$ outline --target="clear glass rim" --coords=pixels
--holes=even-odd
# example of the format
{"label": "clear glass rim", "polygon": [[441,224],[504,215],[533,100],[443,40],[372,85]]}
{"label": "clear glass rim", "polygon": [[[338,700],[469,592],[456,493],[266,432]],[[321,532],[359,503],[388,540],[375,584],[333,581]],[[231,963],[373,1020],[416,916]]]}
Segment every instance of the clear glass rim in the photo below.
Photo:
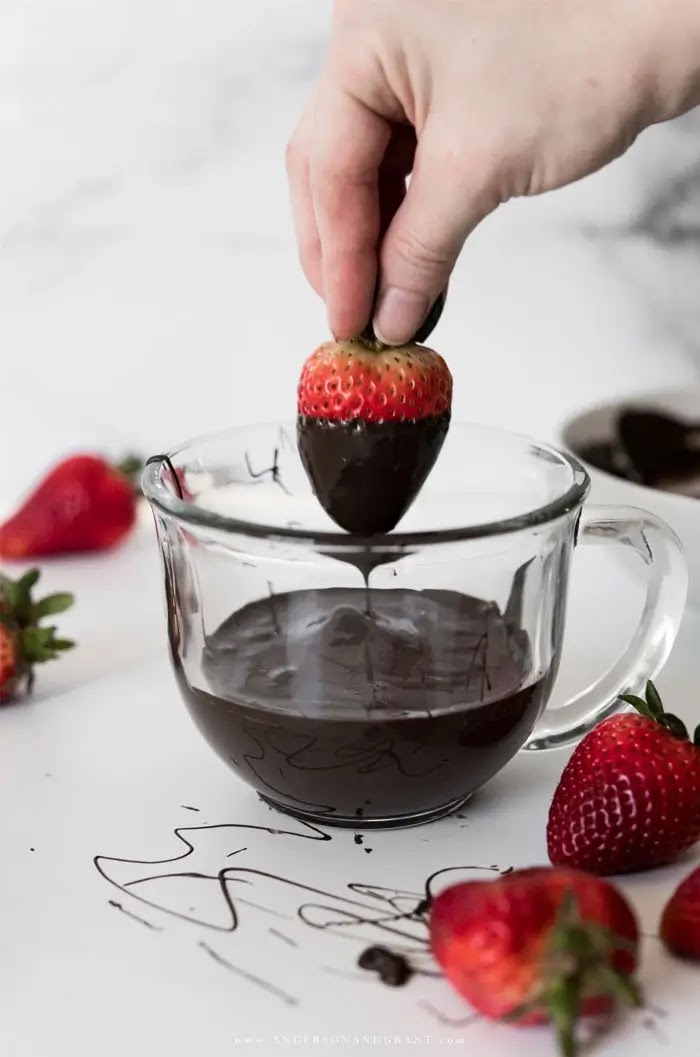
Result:
{"label": "clear glass rim", "polygon": [[535,440],[526,435],[473,422],[455,422],[453,426],[477,429],[481,432],[516,440],[555,461],[570,471],[570,486],[548,503],[513,517],[461,527],[410,532],[393,532],[387,535],[366,537],[349,534],[343,530],[323,531],[273,525],[222,515],[181,499],[167,488],[162,479],[163,468],[167,468],[166,457],[177,468],[178,457],[195,448],[236,434],[246,429],[273,427],[278,423],[255,423],[233,427],[194,438],[162,456],[153,456],[147,462],[141,477],[142,492],[151,505],[165,515],[185,524],[253,538],[296,542],[335,549],[400,548],[473,540],[515,533],[547,524],[570,514],[583,504],[590,489],[590,477],[584,466],[575,456],[552,445]]}

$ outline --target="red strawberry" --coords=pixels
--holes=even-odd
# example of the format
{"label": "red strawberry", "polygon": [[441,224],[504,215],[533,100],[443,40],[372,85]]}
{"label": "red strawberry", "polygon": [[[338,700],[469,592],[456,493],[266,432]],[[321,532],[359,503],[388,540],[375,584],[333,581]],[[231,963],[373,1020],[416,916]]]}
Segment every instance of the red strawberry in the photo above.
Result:
{"label": "red strawberry", "polygon": [[0,572],[0,704],[6,703],[23,689],[31,690],[34,678],[33,668],[35,664],[54,659],[74,645],[71,641],[57,638],[55,626],[43,627],[39,624],[45,617],[63,612],[73,604],[73,596],[65,593],[51,595],[38,602],[32,601],[31,592],[39,577],[39,571],[34,569],[25,574],[15,582]]}
{"label": "red strawberry", "polygon": [[453,382],[445,360],[431,349],[413,344],[398,348],[385,348],[376,342],[360,340],[324,343],[304,363],[298,389],[298,440],[301,457],[317,497],[329,515],[345,530],[367,536],[392,530],[416,497],[436,460],[449,426]]}
{"label": "red strawberry", "polygon": [[673,953],[685,958],[700,961],[700,867],[697,867],[679,886],[672,895],[663,912],[660,928],[661,939],[667,948]]}
{"label": "red strawberry", "polygon": [[102,458],[90,455],[78,455],[62,461],[45,477],[13,516],[0,527],[0,556],[11,559],[25,559],[31,557],[108,549],[120,541],[132,529],[136,516],[136,496],[131,478],[137,473],[138,460],[129,459],[120,468],[112,466]]}
{"label": "red strawberry", "polygon": [[642,999],[632,975],[637,967],[638,927],[634,913],[622,895],[607,882],[575,870],[542,867],[517,871],[494,880],[460,883],[438,894],[429,909],[430,942],[435,956],[447,978],[478,1012],[491,1019],[503,1019],[520,1026],[551,1021],[556,1026],[562,1054],[575,1054],[575,1029],[578,1016],[609,1011],[618,1000],[638,1005]]}
{"label": "red strawberry", "polygon": [[551,863],[578,867],[599,874],[618,874],[648,869],[672,861],[700,839],[700,726],[695,732],[695,743],[690,741],[684,724],[676,717],[665,712],[656,689],[650,681],[644,699],[626,695],[622,698],[639,711],[614,716],[600,723],[577,747],[562,775],[551,804],[547,829],[548,850]]}

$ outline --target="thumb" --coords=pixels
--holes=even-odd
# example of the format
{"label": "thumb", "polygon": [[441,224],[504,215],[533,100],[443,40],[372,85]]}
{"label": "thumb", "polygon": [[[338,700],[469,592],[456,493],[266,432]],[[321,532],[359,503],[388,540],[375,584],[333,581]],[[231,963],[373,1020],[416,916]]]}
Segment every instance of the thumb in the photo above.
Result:
{"label": "thumb", "polygon": [[389,226],[380,250],[380,287],[373,324],[377,337],[387,345],[400,345],[412,340],[438,297],[445,288],[465,240],[474,228],[500,202],[495,179],[489,178],[494,166],[484,163],[484,153],[454,148],[454,130],[443,135],[438,128],[431,129],[427,126],[418,144],[413,174],[404,200]]}

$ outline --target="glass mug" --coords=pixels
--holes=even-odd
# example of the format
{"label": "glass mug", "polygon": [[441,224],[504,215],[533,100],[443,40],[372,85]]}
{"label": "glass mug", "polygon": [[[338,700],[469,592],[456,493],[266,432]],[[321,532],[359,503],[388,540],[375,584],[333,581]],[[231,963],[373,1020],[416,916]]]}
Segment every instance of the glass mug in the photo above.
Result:
{"label": "glass mug", "polygon": [[[363,540],[337,529],[315,498],[299,458],[294,425],[268,424],[239,428],[189,443],[168,456],[154,456],[144,472],[143,489],[153,509],[163,561],[169,642],[177,682],[194,722],[216,753],[269,803],[302,819],[347,826],[397,826],[432,820],[457,809],[521,749],[538,750],[570,744],[620,707],[619,693],[638,691],[665,663],[685,609],[687,574],[680,546],[672,531],[654,515],[639,510],[584,506],[590,479],[574,457],[516,435],[474,425],[452,425],[432,475],[395,532]],[[598,682],[561,707],[546,710],[560,661],[570,566],[576,546],[609,542],[638,553],[646,580],[646,598],[641,618],[624,655]]]}

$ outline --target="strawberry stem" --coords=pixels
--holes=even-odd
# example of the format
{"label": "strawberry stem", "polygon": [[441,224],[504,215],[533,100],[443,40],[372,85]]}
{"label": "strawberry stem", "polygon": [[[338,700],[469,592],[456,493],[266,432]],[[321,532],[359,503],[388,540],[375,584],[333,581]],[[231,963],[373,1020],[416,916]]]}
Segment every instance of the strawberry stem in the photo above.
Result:
{"label": "strawberry stem", "polygon": [[140,478],[144,465],[144,459],[131,453],[113,467],[125,477],[133,487],[135,492],[139,492],[139,484]]}
{"label": "strawberry stem", "polygon": [[369,323],[362,334],[351,340],[355,343],[370,351],[379,353],[388,347],[377,339],[371,323]]}
{"label": "strawberry stem", "polygon": [[562,1057],[576,1057],[577,1049],[575,1033],[584,998],[591,995],[607,996],[615,1003],[636,1006],[641,1005],[642,999],[639,987],[631,975],[615,968],[609,961],[612,954],[635,946],[608,929],[582,919],[574,892],[569,891],[564,894],[558,914],[549,936],[548,947],[542,968],[543,983],[529,1000],[511,1012],[506,1020],[518,1020],[525,1014],[536,1011],[546,1013],[555,1028]]}

